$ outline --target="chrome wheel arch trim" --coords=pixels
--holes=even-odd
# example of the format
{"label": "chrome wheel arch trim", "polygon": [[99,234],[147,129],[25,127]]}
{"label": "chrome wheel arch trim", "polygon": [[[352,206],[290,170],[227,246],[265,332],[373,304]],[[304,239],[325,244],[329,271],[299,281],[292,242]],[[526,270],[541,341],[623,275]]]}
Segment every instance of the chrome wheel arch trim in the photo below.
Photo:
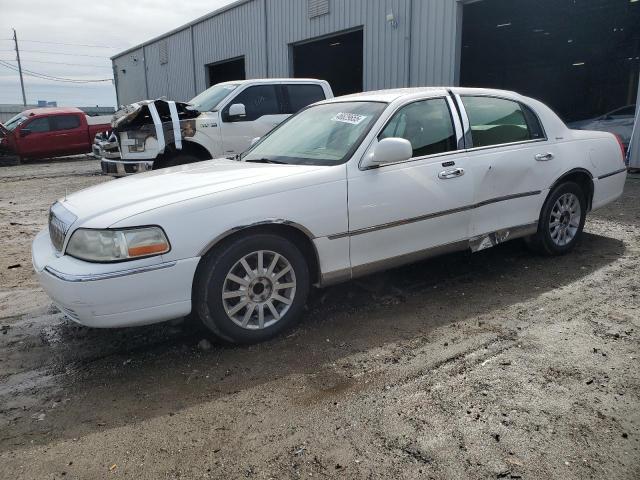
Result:
{"label": "chrome wheel arch trim", "polygon": [[214,246],[226,238],[234,234],[250,228],[262,226],[268,226],[273,225],[278,226],[282,225],[292,227],[296,229],[306,236],[312,243],[317,238],[309,229],[298,223],[288,220],[274,218],[276,219],[268,219],[247,224],[239,225],[230,229],[219,235],[209,242],[198,252],[197,256],[203,256]]}

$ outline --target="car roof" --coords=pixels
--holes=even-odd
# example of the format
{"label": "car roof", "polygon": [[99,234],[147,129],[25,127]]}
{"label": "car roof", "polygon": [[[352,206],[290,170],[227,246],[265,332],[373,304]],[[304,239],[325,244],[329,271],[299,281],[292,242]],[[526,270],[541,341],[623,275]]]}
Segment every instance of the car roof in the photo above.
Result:
{"label": "car roof", "polygon": [[22,112],[22,114],[29,117],[39,115],[63,114],[76,113],[85,113],[78,108],[74,107],[44,107],[40,108],[29,109]]}
{"label": "car roof", "polygon": [[250,79],[231,81],[221,82],[216,85],[223,85],[236,84],[241,85],[249,83],[277,83],[281,82],[294,83],[305,83],[328,84],[325,80],[314,79],[310,78],[262,78],[258,79]]}
{"label": "car roof", "polygon": [[494,89],[459,87],[434,86],[432,87],[421,87],[390,89],[364,92],[346,95],[320,102],[325,103],[338,102],[347,100],[352,101],[374,101],[390,103],[405,98],[410,98],[427,94],[435,96],[447,94],[448,90],[461,95],[491,95],[517,99],[523,98],[518,94],[511,91]]}

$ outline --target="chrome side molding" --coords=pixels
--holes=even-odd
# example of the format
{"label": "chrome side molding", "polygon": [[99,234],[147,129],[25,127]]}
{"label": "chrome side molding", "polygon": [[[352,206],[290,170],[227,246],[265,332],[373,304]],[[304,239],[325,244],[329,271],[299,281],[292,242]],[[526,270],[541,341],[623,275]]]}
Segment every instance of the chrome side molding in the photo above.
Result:
{"label": "chrome side molding", "polygon": [[48,273],[64,281],[71,282],[85,282],[109,279],[148,272],[172,267],[176,265],[177,261],[172,261],[148,266],[116,271],[97,274],[91,274],[79,275],[63,273],[51,267],[47,266],[43,269]]}

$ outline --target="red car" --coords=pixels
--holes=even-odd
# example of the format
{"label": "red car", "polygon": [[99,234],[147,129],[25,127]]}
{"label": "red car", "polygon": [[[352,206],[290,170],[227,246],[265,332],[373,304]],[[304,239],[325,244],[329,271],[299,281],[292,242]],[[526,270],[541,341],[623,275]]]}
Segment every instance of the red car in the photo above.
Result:
{"label": "red car", "polygon": [[64,156],[91,152],[94,138],[96,134],[110,129],[110,116],[89,117],[79,108],[39,108],[26,110],[10,119],[4,124],[0,124],[0,154],[15,156],[21,159],[33,159]]}

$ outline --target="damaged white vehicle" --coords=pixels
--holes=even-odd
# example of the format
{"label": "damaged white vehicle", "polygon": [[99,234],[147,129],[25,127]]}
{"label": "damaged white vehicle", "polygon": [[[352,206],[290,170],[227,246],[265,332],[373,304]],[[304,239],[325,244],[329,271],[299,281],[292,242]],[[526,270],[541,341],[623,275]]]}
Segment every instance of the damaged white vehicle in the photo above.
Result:
{"label": "damaged white vehicle", "polygon": [[112,120],[113,132],[107,138],[96,138],[93,147],[94,154],[101,158],[102,173],[117,176],[121,176],[221,157],[228,157],[240,154],[249,148],[254,140],[264,135],[292,114],[313,103],[334,97],[329,84],[325,80],[292,79],[256,79],[218,83],[187,102],[178,102],[162,99],[140,101],[124,107],[117,111]]}
{"label": "damaged white vehicle", "polygon": [[533,99],[506,91],[460,88],[420,88],[363,93],[318,103],[291,117],[254,146],[238,161],[222,159],[164,169],[102,184],[68,196],[51,207],[48,229],[38,234],[33,243],[33,263],[43,288],[72,320],[94,327],[119,327],[152,323],[193,314],[216,336],[227,341],[248,343],[268,339],[299,319],[311,285],[324,286],[441,253],[466,249],[478,251],[521,236],[545,255],[568,253],[580,238],[587,213],[620,197],[627,175],[619,142],[611,133],[569,130],[549,108]]}

